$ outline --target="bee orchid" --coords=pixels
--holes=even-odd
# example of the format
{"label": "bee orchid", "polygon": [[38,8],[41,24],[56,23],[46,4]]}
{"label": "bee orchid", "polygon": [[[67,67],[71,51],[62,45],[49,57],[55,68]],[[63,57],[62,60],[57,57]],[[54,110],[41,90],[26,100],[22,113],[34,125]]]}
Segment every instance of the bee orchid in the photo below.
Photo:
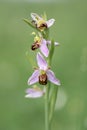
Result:
{"label": "bee orchid", "polygon": [[39,15],[35,13],[31,13],[32,22],[36,27],[37,28],[41,31],[45,31],[43,30],[50,27],[54,24],[55,20],[56,19],[51,19],[47,21],[43,18],[39,16]]}
{"label": "bee orchid", "polygon": [[45,57],[48,57],[49,53],[49,50],[47,46],[47,41],[41,37],[37,36],[35,36],[34,41],[34,42],[31,47],[32,50],[35,50],[39,48],[42,53]]}
{"label": "bee orchid", "polygon": [[28,88],[26,91],[26,93],[25,97],[28,98],[37,98],[42,97],[45,93],[46,89],[45,91],[45,87],[42,91],[40,88],[35,85],[31,88]]}
{"label": "bee orchid", "polygon": [[[48,58],[49,52],[48,46],[51,45],[51,41],[45,40],[44,37],[43,39],[41,35],[36,35],[36,34],[34,31],[32,34],[37,36],[34,37],[34,42],[31,46],[31,48],[33,51],[39,48],[42,53],[46,58],[47,56]],[[55,47],[56,46],[60,44],[58,42],[54,42]]]}
{"label": "bee orchid", "polygon": [[28,80],[28,85],[31,85],[37,82],[38,82],[42,85],[46,85],[48,82],[49,81],[57,85],[60,85],[60,81],[56,78],[54,72],[49,68],[47,63],[42,55],[38,52],[37,55],[37,60],[38,68],[36,69],[35,70],[32,75]]}

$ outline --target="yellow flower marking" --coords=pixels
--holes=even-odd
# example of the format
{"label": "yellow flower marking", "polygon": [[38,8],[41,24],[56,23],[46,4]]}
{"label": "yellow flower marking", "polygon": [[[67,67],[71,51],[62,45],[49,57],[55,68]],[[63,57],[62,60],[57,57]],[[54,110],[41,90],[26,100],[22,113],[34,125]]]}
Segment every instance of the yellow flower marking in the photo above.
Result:
{"label": "yellow flower marking", "polygon": [[38,20],[37,26],[40,27],[41,25],[46,23],[45,20],[41,19],[43,20]]}
{"label": "yellow flower marking", "polygon": [[32,35],[36,35],[36,33],[34,32],[32,32]]}
{"label": "yellow flower marking", "polygon": [[41,42],[41,38],[36,35],[34,38],[34,42],[38,42],[39,45]]}
{"label": "yellow flower marking", "polygon": [[40,73],[42,74],[40,75],[45,74],[47,73],[43,70],[42,69]]}

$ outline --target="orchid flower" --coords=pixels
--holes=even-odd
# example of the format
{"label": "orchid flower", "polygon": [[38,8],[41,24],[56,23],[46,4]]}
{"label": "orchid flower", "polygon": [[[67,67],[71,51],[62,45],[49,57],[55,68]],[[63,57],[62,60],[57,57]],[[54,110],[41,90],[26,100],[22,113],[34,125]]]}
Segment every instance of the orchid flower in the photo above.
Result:
{"label": "orchid flower", "polygon": [[[49,53],[49,50],[47,46],[50,45],[51,45],[51,41],[47,40],[46,40],[43,38],[42,37],[39,33],[39,35],[35,35],[37,34],[34,32],[32,32],[32,34],[37,36],[34,37],[34,42],[31,47],[32,50],[35,50],[39,48],[42,53],[45,57],[48,57]],[[54,42],[55,47],[56,46],[60,44],[58,42]]]}
{"label": "orchid flower", "polygon": [[39,51],[37,54],[37,60],[38,68],[34,71],[32,75],[28,80],[28,85],[31,85],[37,82],[38,82],[43,85],[46,85],[48,81],[49,81],[57,85],[60,85],[60,81],[56,78],[54,72],[49,68],[47,63],[44,58],[40,53]]}
{"label": "orchid flower", "polygon": [[33,22],[36,27],[42,31],[46,28],[48,28],[52,26],[54,24],[55,20],[56,19],[51,19],[47,21],[43,18],[39,16],[39,15],[35,13],[31,13],[32,22]]}
{"label": "orchid flower", "polygon": [[34,43],[32,44],[31,49],[34,50],[39,48],[42,53],[45,57],[48,57],[49,53],[49,50],[47,46],[47,41],[41,37],[40,37],[36,35],[34,39]]}
{"label": "orchid flower", "polygon": [[34,84],[33,88],[29,88],[26,90],[26,94],[25,97],[28,98],[37,98],[42,97],[45,93],[46,89],[45,91],[45,88],[42,90],[38,87],[35,85]]}

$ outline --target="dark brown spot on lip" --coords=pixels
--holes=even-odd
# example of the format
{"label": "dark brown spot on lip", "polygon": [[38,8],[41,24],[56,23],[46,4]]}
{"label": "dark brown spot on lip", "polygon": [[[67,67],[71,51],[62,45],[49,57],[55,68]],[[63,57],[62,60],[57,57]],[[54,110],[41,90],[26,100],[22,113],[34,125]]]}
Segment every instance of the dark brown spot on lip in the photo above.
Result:
{"label": "dark brown spot on lip", "polygon": [[38,43],[39,42],[36,42],[32,44],[31,49],[34,50],[38,49],[40,46]]}
{"label": "dark brown spot on lip", "polygon": [[41,24],[40,28],[41,27],[46,27],[47,29],[47,24]]}
{"label": "dark brown spot on lip", "polygon": [[45,23],[41,24],[38,28],[40,29],[44,29],[47,28],[47,24]]}
{"label": "dark brown spot on lip", "polygon": [[43,85],[46,85],[47,83],[47,75],[45,74],[43,74],[39,76],[39,83]]}

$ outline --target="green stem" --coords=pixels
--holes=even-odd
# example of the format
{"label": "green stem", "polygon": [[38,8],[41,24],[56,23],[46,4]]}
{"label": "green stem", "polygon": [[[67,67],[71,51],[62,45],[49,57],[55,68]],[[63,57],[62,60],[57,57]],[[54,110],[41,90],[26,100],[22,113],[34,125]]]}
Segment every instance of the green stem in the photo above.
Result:
{"label": "green stem", "polygon": [[48,59],[49,57],[48,61],[49,67],[51,64],[52,60],[55,48],[54,45],[54,40],[52,40],[51,43],[49,55]]}
{"label": "green stem", "polygon": [[50,85],[46,86],[46,90],[45,99],[45,130],[50,130],[49,127],[49,86]]}
{"label": "green stem", "polygon": [[52,122],[55,106],[57,97],[58,90],[58,86],[55,85],[53,88],[52,95],[51,93],[49,108],[50,106],[49,118],[50,127]]}

